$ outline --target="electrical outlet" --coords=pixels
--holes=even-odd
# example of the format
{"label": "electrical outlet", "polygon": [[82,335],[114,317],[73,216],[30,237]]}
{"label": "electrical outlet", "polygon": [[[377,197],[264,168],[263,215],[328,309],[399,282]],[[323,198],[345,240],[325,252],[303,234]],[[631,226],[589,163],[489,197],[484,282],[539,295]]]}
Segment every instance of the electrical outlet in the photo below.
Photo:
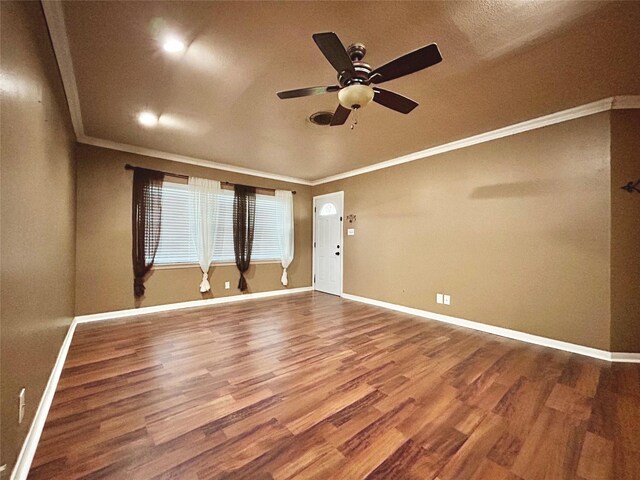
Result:
{"label": "electrical outlet", "polygon": [[230,281],[226,281],[225,284],[225,289],[230,289]]}
{"label": "electrical outlet", "polygon": [[355,229],[353,228],[348,228],[347,231],[347,235],[350,236],[354,236],[355,234]]}
{"label": "electrical outlet", "polygon": [[436,301],[438,304],[442,304],[443,302],[443,294],[439,293],[437,293],[436,296]]}
{"label": "electrical outlet", "polygon": [[445,293],[443,300],[444,298],[444,304],[446,305],[450,305],[451,303],[451,299],[450,295],[446,295]]}
{"label": "electrical outlet", "polygon": [[25,388],[22,388],[19,394],[19,418],[18,420],[21,424],[24,418],[26,401],[25,400]]}

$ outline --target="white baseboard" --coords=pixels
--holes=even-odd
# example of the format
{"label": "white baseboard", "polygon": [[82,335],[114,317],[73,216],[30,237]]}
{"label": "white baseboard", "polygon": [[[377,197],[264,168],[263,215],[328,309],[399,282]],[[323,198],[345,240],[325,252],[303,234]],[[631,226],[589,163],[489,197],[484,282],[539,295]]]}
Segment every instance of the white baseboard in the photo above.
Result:
{"label": "white baseboard", "polygon": [[610,361],[614,362],[633,363],[640,363],[640,353],[622,352],[611,352],[610,354],[611,356]]}
{"label": "white baseboard", "polygon": [[405,313],[426,319],[438,321],[521,341],[574,353],[612,362],[640,363],[640,353],[633,353],[611,352],[534,335],[514,330],[490,325],[437,313],[404,306],[354,295],[343,293],[342,298]]}
{"label": "white baseboard", "polygon": [[57,386],[67,355],[77,323],[75,318],[70,325],[64,340],[60,348],[57,358],[40,401],[33,420],[17,459],[11,474],[11,480],[22,480],[27,478],[42,432]]}
{"label": "white baseboard", "polygon": [[[23,480],[27,478],[57,386],[77,324],[83,323],[188,308],[236,302],[312,291],[313,287],[292,288],[280,290],[163,305],[80,316],[74,318],[68,330],[49,378],[28,433],[23,444],[11,475],[11,480]],[[450,316],[344,293],[342,297],[346,299],[389,309],[428,319],[447,323],[530,343],[566,351],[613,362],[623,362],[640,363],[640,353],[610,352],[560,341]]]}
{"label": "white baseboard", "polygon": [[265,298],[312,291],[312,287],[295,288],[246,294],[210,299],[147,307],[88,315],[78,316],[74,318],[68,330],[51,373],[28,433],[23,444],[10,478],[14,480],[23,480],[27,478],[57,386],[77,324],[119,318],[145,314],[163,312],[180,309],[213,305]]}
{"label": "white baseboard", "polygon": [[230,303],[248,300],[265,298],[312,291],[313,287],[305,287],[277,290],[237,295],[201,300],[191,301],[176,303],[122,310],[77,316],[75,319],[78,323],[83,323],[106,320],[153,313],[158,313],[187,308],[199,307]]}

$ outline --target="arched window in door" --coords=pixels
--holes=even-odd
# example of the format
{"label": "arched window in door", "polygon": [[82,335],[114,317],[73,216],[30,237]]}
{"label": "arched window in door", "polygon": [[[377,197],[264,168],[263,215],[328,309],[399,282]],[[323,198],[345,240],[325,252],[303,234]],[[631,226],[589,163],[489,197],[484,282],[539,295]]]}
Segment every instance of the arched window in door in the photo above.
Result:
{"label": "arched window in door", "polygon": [[322,206],[322,207],[320,211],[320,216],[328,216],[337,214],[336,206],[332,203],[327,203]]}

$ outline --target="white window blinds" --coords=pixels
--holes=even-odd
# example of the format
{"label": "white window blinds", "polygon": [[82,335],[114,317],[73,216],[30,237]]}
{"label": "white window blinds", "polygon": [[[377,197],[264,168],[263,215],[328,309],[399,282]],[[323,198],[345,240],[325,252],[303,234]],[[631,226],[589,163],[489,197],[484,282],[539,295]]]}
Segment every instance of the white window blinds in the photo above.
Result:
{"label": "white window blinds", "polygon": [[[189,196],[191,192],[186,184],[165,182],[163,187],[162,208],[162,221],[160,241],[155,260],[155,265],[180,264],[198,264],[198,259],[189,232]],[[280,261],[279,236],[277,226],[277,204],[274,196],[256,194],[256,208],[254,240],[251,259],[255,261]],[[218,225],[214,250],[214,263],[235,263],[233,240],[233,207],[234,193],[230,190],[222,190],[219,199]]]}
{"label": "white window blinds", "polygon": [[169,183],[165,181],[162,190],[162,208],[160,241],[154,262],[156,265],[182,263],[198,263],[196,252],[190,237],[189,216],[189,194],[188,185]]}

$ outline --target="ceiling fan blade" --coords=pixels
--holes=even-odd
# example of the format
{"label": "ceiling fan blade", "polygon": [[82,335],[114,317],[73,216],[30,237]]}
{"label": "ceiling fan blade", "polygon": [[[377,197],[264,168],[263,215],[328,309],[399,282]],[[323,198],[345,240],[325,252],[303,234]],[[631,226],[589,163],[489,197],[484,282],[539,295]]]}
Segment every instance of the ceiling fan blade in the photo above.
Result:
{"label": "ceiling fan blade", "polygon": [[341,87],[337,85],[331,86],[325,86],[311,87],[299,89],[277,92],[277,96],[281,99],[285,99],[302,97],[316,95],[338,91]]}
{"label": "ceiling fan blade", "polygon": [[355,73],[352,61],[342,43],[334,32],[326,32],[313,34],[313,39],[326,58],[338,73],[341,74],[346,71],[351,73],[353,77]]}
{"label": "ceiling fan blade", "polygon": [[386,64],[372,71],[370,75],[372,83],[376,84],[384,82],[408,75],[429,67],[442,61],[442,57],[436,44],[433,43],[424,47],[420,48],[393,60]]}
{"label": "ceiling fan blade", "polygon": [[410,113],[413,109],[419,105],[418,103],[407,97],[401,95],[394,92],[375,87],[374,90],[375,94],[374,95],[373,101],[393,110],[406,114]]}
{"label": "ceiling fan blade", "polygon": [[346,108],[339,104],[335,112],[332,117],[330,125],[331,126],[343,125],[349,117],[351,110]]}

